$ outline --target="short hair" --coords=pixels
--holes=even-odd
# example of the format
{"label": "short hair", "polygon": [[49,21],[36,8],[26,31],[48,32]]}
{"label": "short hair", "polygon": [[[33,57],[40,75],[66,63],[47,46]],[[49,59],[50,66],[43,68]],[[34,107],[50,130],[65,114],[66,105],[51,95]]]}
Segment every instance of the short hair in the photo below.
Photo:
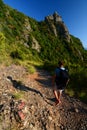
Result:
{"label": "short hair", "polygon": [[62,66],[64,64],[63,61],[59,61],[58,64],[60,66]]}

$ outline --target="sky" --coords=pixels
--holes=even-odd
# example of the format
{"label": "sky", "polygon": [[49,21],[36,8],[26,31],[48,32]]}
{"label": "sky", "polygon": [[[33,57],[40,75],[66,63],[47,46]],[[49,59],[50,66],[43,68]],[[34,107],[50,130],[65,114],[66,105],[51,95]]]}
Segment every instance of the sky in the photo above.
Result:
{"label": "sky", "polygon": [[33,18],[38,21],[43,21],[46,16],[51,15],[56,11],[62,18],[62,19],[67,27],[69,31],[70,34],[80,39],[82,43],[84,48],[87,48],[87,17],[87,0],[3,0],[4,3],[17,10],[32,18]]}

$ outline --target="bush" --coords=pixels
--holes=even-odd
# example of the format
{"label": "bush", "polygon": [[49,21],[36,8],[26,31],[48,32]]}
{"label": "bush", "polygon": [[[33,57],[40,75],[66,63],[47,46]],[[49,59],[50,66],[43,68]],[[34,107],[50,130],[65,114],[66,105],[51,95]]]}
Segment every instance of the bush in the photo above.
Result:
{"label": "bush", "polygon": [[16,50],[12,52],[11,52],[10,56],[14,59],[17,59],[24,60],[24,56],[21,50]]}

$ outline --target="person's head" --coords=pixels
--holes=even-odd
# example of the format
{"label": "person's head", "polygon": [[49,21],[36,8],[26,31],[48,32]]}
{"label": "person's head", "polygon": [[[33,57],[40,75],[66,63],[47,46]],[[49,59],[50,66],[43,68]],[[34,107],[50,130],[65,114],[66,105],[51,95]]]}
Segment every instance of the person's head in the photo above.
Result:
{"label": "person's head", "polygon": [[60,67],[64,65],[63,61],[59,61],[58,64],[59,68]]}

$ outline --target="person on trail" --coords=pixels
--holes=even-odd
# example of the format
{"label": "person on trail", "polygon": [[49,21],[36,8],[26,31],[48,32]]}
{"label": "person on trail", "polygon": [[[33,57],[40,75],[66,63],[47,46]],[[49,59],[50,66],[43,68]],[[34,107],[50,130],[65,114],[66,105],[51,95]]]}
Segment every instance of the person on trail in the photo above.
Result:
{"label": "person on trail", "polygon": [[69,81],[69,77],[68,70],[66,70],[62,61],[60,61],[58,62],[58,66],[55,70],[55,73],[52,78],[53,94],[54,93],[56,100],[55,105],[58,105],[56,104],[61,103],[60,97],[61,99],[62,92],[65,88]]}

